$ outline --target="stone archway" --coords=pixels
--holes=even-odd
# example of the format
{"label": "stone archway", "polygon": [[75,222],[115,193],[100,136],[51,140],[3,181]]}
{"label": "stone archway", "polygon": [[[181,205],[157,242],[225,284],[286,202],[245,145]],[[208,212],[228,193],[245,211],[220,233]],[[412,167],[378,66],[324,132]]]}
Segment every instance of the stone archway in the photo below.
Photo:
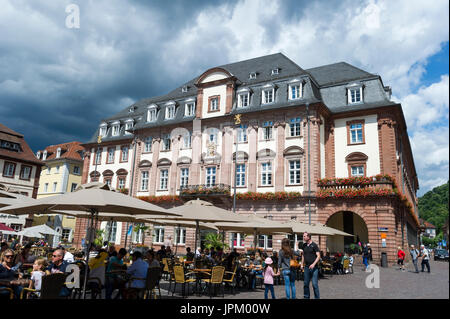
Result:
{"label": "stone archway", "polygon": [[333,236],[327,238],[327,247],[331,253],[336,252],[341,252],[348,251],[351,244],[358,244],[358,242],[365,243],[369,242],[369,234],[367,225],[363,218],[358,214],[354,212],[350,211],[338,211],[330,216],[326,222],[327,226],[355,235],[355,237]]}

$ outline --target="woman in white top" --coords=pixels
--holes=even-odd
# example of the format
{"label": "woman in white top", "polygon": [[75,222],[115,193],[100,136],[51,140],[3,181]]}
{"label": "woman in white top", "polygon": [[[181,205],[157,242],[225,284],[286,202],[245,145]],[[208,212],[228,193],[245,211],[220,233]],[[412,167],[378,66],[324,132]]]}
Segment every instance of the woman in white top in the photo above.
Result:
{"label": "woman in white top", "polygon": [[30,289],[34,287],[34,289],[39,290],[36,293],[37,296],[40,296],[40,292],[42,283],[42,277],[46,275],[44,270],[48,267],[47,262],[44,258],[39,258],[37,259],[36,259],[33,265],[33,270],[31,274],[31,281],[29,287]]}

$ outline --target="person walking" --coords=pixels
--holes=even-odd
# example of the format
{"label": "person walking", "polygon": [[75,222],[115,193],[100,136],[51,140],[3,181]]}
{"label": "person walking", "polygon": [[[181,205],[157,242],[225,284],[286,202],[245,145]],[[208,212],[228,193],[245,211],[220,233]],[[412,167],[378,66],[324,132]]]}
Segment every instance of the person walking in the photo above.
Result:
{"label": "person walking", "polygon": [[282,248],[278,254],[279,258],[278,259],[278,268],[283,277],[285,284],[286,299],[296,299],[296,289],[295,284],[296,274],[294,269],[291,269],[290,262],[296,256],[300,257],[298,251],[293,251],[290,246],[290,242],[288,238],[284,238],[282,241]]}
{"label": "person walking", "polygon": [[269,257],[265,259],[265,267],[263,272],[265,289],[264,298],[268,300],[268,293],[270,290],[272,298],[273,299],[275,299],[274,284],[274,276],[275,276],[279,275],[275,273],[273,269],[273,260]]}
{"label": "person walking", "polygon": [[414,267],[415,267],[415,273],[419,273],[418,264],[419,251],[416,249],[414,245],[411,245],[410,248],[410,253]]}
{"label": "person walking", "polygon": [[427,249],[423,246],[425,245],[421,245],[420,247],[421,249],[420,253],[420,257],[422,258],[421,264],[422,270],[421,268],[421,272],[424,272],[424,269],[426,265],[428,273],[430,273],[429,255],[429,253],[428,249]]}
{"label": "person walking", "polygon": [[400,267],[399,269],[403,271],[405,270],[404,267],[404,260],[406,255],[404,251],[400,248],[402,247],[398,247],[398,253],[397,251],[398,259],[398,264]]}
{"label": "person walking", "polygon": [[368,248],[366,243],[364,243],[363,246],[362,253],[363,259],[363,263],[365,266],[365,271],[368,271],[369,264],[368,263],[369,253]]}
{"label": "person walking", "polygon": [[302,269],[304,269],[304,298],[309,300],[310,296],[310,290],[309,286],[311,280],[314,291],[314,295],[315,299],[320,299],[320,295],[318,283],[318,279],[319,271],[318,264],[320,260],[320,250],[317,244],[313,242],[311,238],[311,234],[305,232],[303,235],[303,243],[302,265]]}

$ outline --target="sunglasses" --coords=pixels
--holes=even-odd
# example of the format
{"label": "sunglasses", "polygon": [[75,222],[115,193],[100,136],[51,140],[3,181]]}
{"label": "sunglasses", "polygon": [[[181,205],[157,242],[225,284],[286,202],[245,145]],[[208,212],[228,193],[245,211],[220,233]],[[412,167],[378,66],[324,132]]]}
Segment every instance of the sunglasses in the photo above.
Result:
{"label": "sunglasses", "polygon": [[11,258],[14,256],[12,255],[6,255],[3,257],[7,258]]}
{"label": "sunglasses", "polygon": [[60,257],[62,256],[56,255],[52,255],[52,257]]}

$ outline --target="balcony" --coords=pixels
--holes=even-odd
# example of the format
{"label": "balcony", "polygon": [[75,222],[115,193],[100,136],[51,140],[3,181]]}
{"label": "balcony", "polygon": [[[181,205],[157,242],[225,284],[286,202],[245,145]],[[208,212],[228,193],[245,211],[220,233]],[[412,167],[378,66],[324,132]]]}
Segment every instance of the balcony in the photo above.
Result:
{"label": "balcony", "polygon": [[200,198],[200,199],[212,202],[214,204],[229,204],[230,202],[231,186],[223,184],[209,185],[204,184],[202,185],[194,185],[182,186],[179,191],[180,191],[180,198],[185,201]]}
{"label": "balcony", "polygon": [[319,180],[317,185],[319,189],[317,195],[320,198],[332,197],[336,198],[343,197],[348,198],[372,196],[379,196],[394,195],[397,191],[395,183],[391,177],[378,175],[371,177],[356,177],[346,178],[324,179]]}

